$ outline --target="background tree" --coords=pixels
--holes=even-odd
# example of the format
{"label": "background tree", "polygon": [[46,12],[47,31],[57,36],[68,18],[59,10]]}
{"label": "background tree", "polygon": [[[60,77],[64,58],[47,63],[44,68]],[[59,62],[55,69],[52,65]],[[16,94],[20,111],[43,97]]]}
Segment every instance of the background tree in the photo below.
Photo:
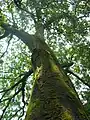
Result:
{"label": "background tree", "polygon": [[[1,54],[1,80],[0,78],[1,86],[0,84],[1,89],[0,94],[1,92],[1,106],[0,104],[2,111],[1,118],[6,119],[13,119],[14,116],[17,119],[24,118],[21,116],[24,116],[26,109],[26,107],[30,97],[30,93],[27,91],[31,89],[33,83],[32,79],[30,82],[31,76],[28,80],[28,78],[32,72],[31,67],[31,62],[30,60],[31,54],[26,45],[21,42],[18,39],[21,37],[15,38],[17,37],[13,36],[14,33],[9,34],[5,28],[10,27],[5,24],[8,23],[23,33],[23,30],[31,34],[31,33],[35,33],[35,35],[38,38],[44,39],[47,43],[54,51],[60,63],[64,68],[67,74],[69,74],[73,81],[77,90],[80,90],[79,93],[80,94],[83,101],[86,105],[86,109],[88,112],[90,108],[89,106],[90,80],[89,82],[90,75],[89,77],[90,68],[89,59],[90,59],[89,55],[90,51],[89,30],[90,27],[89,16],[90,9],[89,4],[90,4],[88,0],[86,1],[69,1],[65,0],[59,1],[51,0],[47,1],[47,0],[43,1],[39,0],[33,0],[29,1],[29,0],[24,1],[18,0],[14,1],[4,0],[6,1],[1,1],[1,8],[0,6],[1,14],[0,12],[1,17],[0,21],[1,29],[1,46],[0,46],[2,50],[0,54]],[[73,65],[68,67],[65,63],[72,63],[73,61]],[[20,104],[21,102],[22,100],[22,104]],[[6,51],[5,49],[6,46]]]}

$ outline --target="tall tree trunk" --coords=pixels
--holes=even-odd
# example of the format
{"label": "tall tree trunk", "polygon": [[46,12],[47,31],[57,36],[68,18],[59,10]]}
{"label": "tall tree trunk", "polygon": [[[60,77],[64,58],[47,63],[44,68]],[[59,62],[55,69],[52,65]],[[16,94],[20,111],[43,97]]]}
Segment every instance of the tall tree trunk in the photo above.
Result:
{"label": "tall tree trunk", "polygon": [[32,58],[32,62],[35,75],[34,76],[35,81],[34,84],[32,92],[32,94],[28,108],[25,120],[88,120],[84,112],[83,107],[75,91],[66,84],[64,79],[68,79],[56,64],[51,55],[45,50],[40,49],[36,49],[33,51]]}
{"label": "tall tree trunk", "polygon": [[15,35],[19,38],[28,46],[32,53],[32,63],[34,74],[34,84],[32,92],[32,94],[28,107],[27,113],[25,119],[26,120],[88,120],[88,119],[84,111],[82,104],[79,99],[77,94],[70,81],[61,68],[55,56],[51,50],[44,41],[39,39],[39,38],[34,35],[30,35],[27,33],[23,31],[20,31],[8,25],[4,24],[2,26],[5,30],[6,31]]}

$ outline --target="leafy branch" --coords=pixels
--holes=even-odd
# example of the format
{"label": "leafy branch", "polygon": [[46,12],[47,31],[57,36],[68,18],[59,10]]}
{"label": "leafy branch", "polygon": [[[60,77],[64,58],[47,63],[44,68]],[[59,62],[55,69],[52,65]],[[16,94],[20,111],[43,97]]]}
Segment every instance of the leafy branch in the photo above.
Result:
{"label": "leafy branch", "polygon": [[[0,120],[2,119],[10,103],[13,98],[14,100],[15,96],[17,96],[21,91],[22,93],[22,99],[23,105],[24,103],[22,110],[23,108],[23,112],[22,117],[24,113],[25,103],[25,99],[24,101],[25,95],[25,87],[27,78],[33,73],[33,71],[31,68],[29,71],[24,73],[24,77],[22,78],[15,84],[8,89],[1,91],[0,92],[1,93],[3,93],[4,91],[4,93],[1,98],[0,101],[1,102],[7,101],[8,100],[7,104],[3,110],[3,112],[1,116]],[[5,99],[2,98],[7,94],[7,92],[13,89],[19,85],[21,82],[22,84],[22,86],[18,89],[19,90],[15,92],[12,96]],[[21,75],[23,74],[19,75],[19,77],[23,76]],[[3,100],[2,101],[2,99],[3,99]],[[16,110],[16,112],[17,112],[17,111]]]}

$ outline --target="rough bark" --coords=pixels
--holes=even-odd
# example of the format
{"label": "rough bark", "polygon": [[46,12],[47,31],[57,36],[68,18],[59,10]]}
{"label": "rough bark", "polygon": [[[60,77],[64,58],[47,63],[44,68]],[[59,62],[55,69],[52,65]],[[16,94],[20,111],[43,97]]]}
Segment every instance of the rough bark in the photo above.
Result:
{"label": "rough bark", "polygon": [[33,51],[32,58],[32,62],[35,74],[34,76],[35,82],[33,87],[32,94],[28,108],[25,120],[88,120],[84,112],[83,107],[74,90],[69,87],[65,82],[65,76],[64,74],[56,64],[51,55],[45,50],[40,49],[36,49]]}
{"label": "rough bark", "polygon": [[32,63],[34,74],[34,84],[33,88],[32,93],[28,107],[27,113],[25,119],[26,120],[88,120],[88,119],[84,111],[82,104],[79,99],[70,81],[70,84],[68,78],[64,73],[59,64],[55,56],[48,46],[41,40],[37,37],[33,35],[29,35],[29,34],[23,31],[20,31],[9,26],[3,25],[3,28],[13,34],[20,38],[24,43],[28,46],[32,53]]}

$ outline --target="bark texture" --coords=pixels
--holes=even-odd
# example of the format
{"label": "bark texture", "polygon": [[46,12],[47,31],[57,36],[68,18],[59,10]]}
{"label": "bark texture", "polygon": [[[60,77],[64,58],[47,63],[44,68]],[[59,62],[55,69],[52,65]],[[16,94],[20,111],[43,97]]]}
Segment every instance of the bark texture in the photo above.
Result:
{"label": "bark texture", "polygon": [[25,120],[89,120],[84,112],[83,107],[77,95],[74,90],[67,85],[65,81],[67,78],[60,68],[60,67],[57,66],[54,60],[50,54],[50,53],[45,50],[39,49],[35,49],[33,52],[32,56],[32,60],[33,68],[35,73],[34,76],[35,82],[33,87],[32,94],[28,108]]}

